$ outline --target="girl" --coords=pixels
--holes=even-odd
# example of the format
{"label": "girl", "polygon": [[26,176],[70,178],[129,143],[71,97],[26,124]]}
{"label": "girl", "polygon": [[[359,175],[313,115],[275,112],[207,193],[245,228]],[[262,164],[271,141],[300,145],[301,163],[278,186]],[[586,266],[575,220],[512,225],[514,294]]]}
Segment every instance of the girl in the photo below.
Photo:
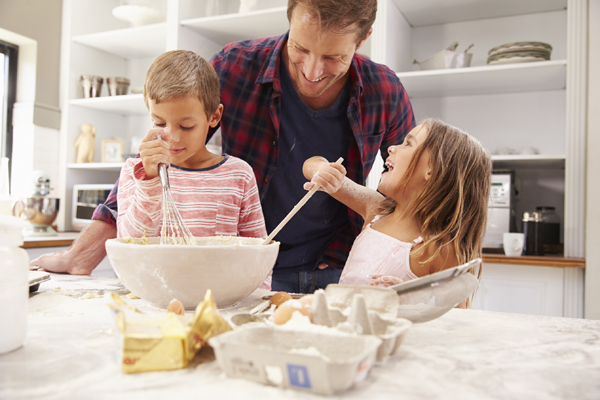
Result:
{"label": "girl", "polygon": [[[329,162],[321,157],[312,157],[305,162],[303,172],[306,178],[312,180],[303,186],[308,190],[316,184],[321,186],[323,190],[361,215],[365,221],[364,228],[354,243],[340,279],[341,284],[353,284],[389,286],[459,265],[481,256],[481,245],[487,218],[487,207],[490,190],[492,164],[490,154],[476,139],[456,128],[435,119],[426,119],[406,136],[402,144],[388,148],[389,156],[385,161],[386,169],[382,175],[377,191],[362,186],[345,177],[346,170],[343,166]],[[478,277],[481,271],[470,271]]]}

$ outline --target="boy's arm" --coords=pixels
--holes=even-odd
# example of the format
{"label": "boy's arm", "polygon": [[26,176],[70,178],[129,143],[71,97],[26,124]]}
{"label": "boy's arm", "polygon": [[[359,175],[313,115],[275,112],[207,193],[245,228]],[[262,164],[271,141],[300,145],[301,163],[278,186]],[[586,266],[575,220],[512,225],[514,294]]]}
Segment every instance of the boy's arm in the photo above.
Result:
{"label": "boy's arm", "polygon": [[249,179],[245,186],[240,212],[238,227],[239,236],[246,237],[265,238],[267,235],[265,223],[256,182],[254,175],[250,167],[248,166],[249,172],[248,170]]}
{"label": "boy's arm", "polygon": [[325,158],[316,156],[305,161],[303,168],[304,176],[311,181],[305,184],[304,188],[308,190],[316,184],[320,185],[321,189],[336,199],[362,216],[366,223],[372,219],[376,212],[376,206],[385,198],[381,194],[374,190],[358,184],[345,176],[346,172],[345,168],[341,165],[333,163],[329,163]]}

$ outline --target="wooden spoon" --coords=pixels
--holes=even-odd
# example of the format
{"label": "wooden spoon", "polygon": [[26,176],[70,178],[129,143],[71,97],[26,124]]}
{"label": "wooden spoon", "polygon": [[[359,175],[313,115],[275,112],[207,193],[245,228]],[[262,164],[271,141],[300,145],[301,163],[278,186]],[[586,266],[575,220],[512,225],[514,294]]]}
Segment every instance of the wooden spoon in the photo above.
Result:
{"label": "wooden spoon", "polygon": [[[266,245],[270,243],[273,238],[289,221],[321,186],[316,185],[309,190],[306,194],[293,208],[288,214],[263,242],[262,245]],[[340,164],[343,162],[343,158],[341,156],[336,162],[336,164]]]}

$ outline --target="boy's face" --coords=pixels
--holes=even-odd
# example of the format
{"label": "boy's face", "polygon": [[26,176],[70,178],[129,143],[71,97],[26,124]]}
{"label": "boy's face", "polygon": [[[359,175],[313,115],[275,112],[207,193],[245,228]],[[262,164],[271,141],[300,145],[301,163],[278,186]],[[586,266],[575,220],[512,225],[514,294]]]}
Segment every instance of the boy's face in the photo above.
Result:
{"label": "boy's face", "polygon": [[157,127],[169,129],[170,137],[168,141],[170,145],[171,163],[181,167],[193,169],[202,168],[202,163],[210,154],[205,145],[208,129],[217,125],[221,117],[223,108],[220,104],[217,111],[207,118],[202,102],[197,98],[189,96],[181,96],[175,98],[164,100],[159,103],[152,99],[149,100],[149,107],[150,117]]}

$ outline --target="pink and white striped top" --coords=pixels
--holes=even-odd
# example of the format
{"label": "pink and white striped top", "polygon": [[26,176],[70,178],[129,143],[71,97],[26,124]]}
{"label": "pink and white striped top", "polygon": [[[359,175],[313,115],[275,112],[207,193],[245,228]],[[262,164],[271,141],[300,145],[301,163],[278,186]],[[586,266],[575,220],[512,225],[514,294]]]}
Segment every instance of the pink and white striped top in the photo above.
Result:
{"label": "pink and white striped top", "polygon": [[[178,210],[192,234],[197,237],[222,235],[265,238],[267,234],[254,174],[250,166],[239,158],[226,155],[224,160],[215,166],[200,170],[191,170],[171,165],[168,170],[172,196]],[[118,190],[118,214],[117,221],[118,237],[142,237],[145,232],[146,237],[159,237],[162,225],[162,189],[159,176],[149,180],[138,179],[144,174],[140,158],[128,159],[121,171]]]}

